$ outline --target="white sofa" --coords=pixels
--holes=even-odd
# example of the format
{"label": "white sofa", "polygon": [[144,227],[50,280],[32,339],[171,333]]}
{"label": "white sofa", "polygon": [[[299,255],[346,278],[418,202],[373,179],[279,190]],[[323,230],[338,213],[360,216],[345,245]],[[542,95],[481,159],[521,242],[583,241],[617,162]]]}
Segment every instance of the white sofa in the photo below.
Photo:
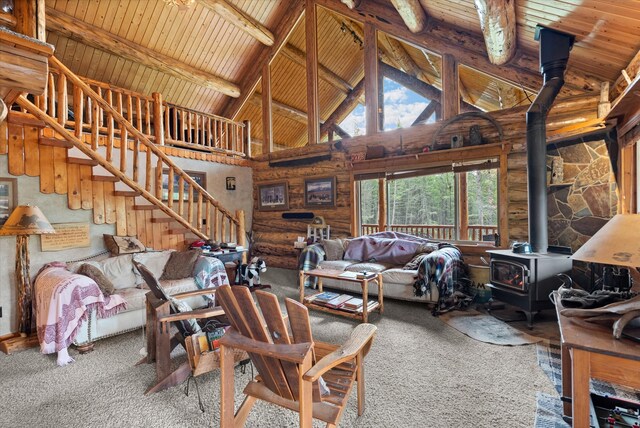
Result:
{"label": "white sofa", "polygon": [[[95,310],[89,312],[87,322],[82,323],[73,343],[79,347],[90,345],[94,341],[140,328],[146,324],[146,293],[150,291],[143,285],[144,281],[133,265],[133,259],[145,265],[159,278],[172,250],[164,251],[128,254],[110,257],[97,261],[86,261],[71,263],[66,266],[69,270],[76,272],[82,264],[88,263],[98,267],[114,285],[117,294],[121,295],[127,302],[127,309],[111,317],[107,318],[98,318]],[[191,277],[175,280],[160,280],[161,285],[169,295],[198,289],[195,278]],[[218,285],[229,284],[223,263],[214,258],[206,257],[207,262],[215,264],[221,281]],[[206,305],[205,299],[201,296],[196,296],[183,300],[194,308],[202,307]]]}

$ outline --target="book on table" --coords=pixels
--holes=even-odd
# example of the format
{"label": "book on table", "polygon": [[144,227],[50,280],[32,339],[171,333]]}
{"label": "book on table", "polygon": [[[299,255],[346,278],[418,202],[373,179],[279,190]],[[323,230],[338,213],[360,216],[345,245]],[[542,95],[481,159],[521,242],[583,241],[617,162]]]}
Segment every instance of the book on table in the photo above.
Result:
{"label": "book on table", "polygon": [[336,309],[340,308],[343,304],[352,298],[352,295],[343,294],[329,301],[325,304],[327,307]]}
{"label": "book on table", "polygon": [[352,311],[352,312],[357,310],[363,306],[363,299],[355,297],[352,297],[352,298],[346,301],[340,308],[348,311]]}
{"label": "book on table", "polygon": [[348,279],[370,279],[375,277],[377,273],[373,272],[359,272],[345,271],[338,275],[339,278]]}
{"label": "book on table", "polygon": [[309,300],[311,300],[315,303],[318,303],[323,304],[335,298],[340,296],[340,294],[339,293],[331,292],[322,292],[311,296],[309,296],[313,298]]}

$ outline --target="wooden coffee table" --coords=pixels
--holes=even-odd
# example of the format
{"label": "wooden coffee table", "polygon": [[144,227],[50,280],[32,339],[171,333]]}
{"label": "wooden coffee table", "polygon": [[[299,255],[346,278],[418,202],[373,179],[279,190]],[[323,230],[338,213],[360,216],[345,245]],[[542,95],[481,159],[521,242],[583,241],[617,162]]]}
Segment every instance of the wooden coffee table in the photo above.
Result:
{"label": "wooden coffee table", "polygon": [[[324,269],[314,269],[305,272],[301,270],[299,272],[300,302],[310,308],[330,313],[355,319],[361,319],[364,323],[368,322],[368,314],[376,309],[381,315],[384,309],[383,296],[383,284],[381,272],[365,278],[346,278],[338,276],[344,271]],[[305,280],[309,277],[314,277],[318,278],[318,289],[319,293],[323,292],[322,278],[328,278],[343,281],[360,285],[360,290],[353,290],[361,292],[363,303],[362,312],[351,312],[335,309],[305,301],[304,298],[304,286]],[[368,308],[368,288],[370,282],[376,282],[378,285],[378,298],[377,302]]]}

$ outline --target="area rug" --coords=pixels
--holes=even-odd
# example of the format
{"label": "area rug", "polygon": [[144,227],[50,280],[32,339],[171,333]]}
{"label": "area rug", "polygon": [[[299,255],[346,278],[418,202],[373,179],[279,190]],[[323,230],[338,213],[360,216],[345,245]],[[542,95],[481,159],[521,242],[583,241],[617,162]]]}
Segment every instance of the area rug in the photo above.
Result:
{"label": "area rug", "polygon": [[466,312],[456,311],[449,312],[441,315],[440,319],[453,328],[474,339],[487,343],[506,346],[514,346],[532,344],[545,340],[544,339],[524,333],[510,326],[506,323],[490,315],[471,310]]}
{"label": "area rug", "polygon": [[[571,427],[562,418],[562,403],[560,399],[562,390],[561,363],[561,351],[559,343],[537,344],[537,356],[539,365],[552,382],[557,392],[557,396],[538,392],[536,396],[537,404],[535,422],[534,426],[537,428],[562,428]],[[611,396],[632,401],[640,401],[640,392],[635,390],[597,380],[592,379],[590,385],[591,392],[604,396]]]}

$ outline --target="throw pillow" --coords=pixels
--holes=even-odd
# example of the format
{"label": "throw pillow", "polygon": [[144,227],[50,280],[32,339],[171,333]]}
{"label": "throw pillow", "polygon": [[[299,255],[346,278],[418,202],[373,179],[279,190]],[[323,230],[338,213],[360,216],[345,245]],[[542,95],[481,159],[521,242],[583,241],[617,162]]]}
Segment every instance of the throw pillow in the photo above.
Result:
{"label": "throw pillow", "polygon": [[[194,317],[186,320],[181,321],[184,328],[187,334],[190,335],[201,332],[201,328]],[[169,299],[175,311],[182,313],[187,312],[193,311],[189,304],[179,299],[169,296]]]}
{"label": "throw pillow", "polygon": [[[141,253],[137,253],[133,255],[133,260],[145,266],[153,274],[155,278],[160,278],[162,275],[167,262],[174,250],[167,250],[165,251],[153,251]],[[144,280],[138,271],[134,269],[136,276],[136,286],[139,288],[148,288]]]}
{"label": "throw pillow", "polygon": [[333,239],[329,240],[322,240],[321,243],[325,251],[327,261],[342,260],[345,252],[344,247],[344,243],[342,239]]}
{"label": "throw pillow", "polygon": [[110,252],[112,256],[142,252],[146,250],[145,245],[134,236],[116,236],[107,234],[103,234],[105,245]]}
{"label": "throw pillow", "polygon": [[94,280],[105,296],[108,296],[115,293],[115,288],[113,284],[104,274],[99,268],[91,264],[86,263],[81,265],[77,272],[78,274],[86,276]]}
{"label": "throw pillow", "polygon": [[198,257],[201,255],[201,250],[190,250],[186,251],[176,251],[171,254],[164,268],[162,276],[159,278],[162,280],[169,280],[186,278],[192,276],[193,270]]}
{"label": "throw pillow", "polygon": [[136,276],[134,272],[134,267],[132,261],[132,254],[126,254],[115,257],[110,257],[101,261],[99,266],[101,270],[105,275],[113,284],[116,289],[128,288],[136,285]]}

